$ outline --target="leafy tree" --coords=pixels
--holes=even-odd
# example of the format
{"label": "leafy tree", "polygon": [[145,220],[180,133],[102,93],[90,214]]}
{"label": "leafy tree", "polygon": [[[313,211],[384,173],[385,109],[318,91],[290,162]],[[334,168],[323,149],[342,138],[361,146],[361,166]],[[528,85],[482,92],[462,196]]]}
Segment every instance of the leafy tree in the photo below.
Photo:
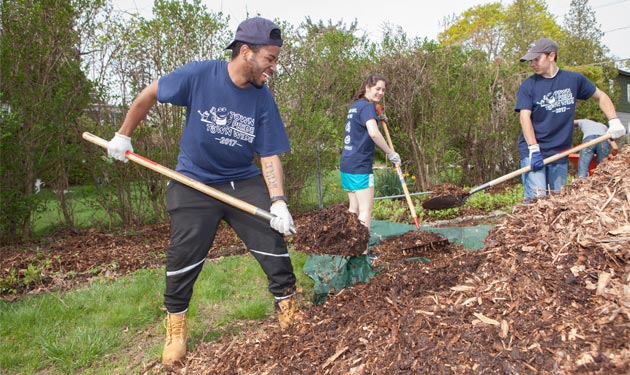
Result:
{"label": "leafy tree", "polygon": [[[392,135],[403,158],[407,162],[404,166],[416,176],[415,184],[418,189],[425,190],[439,183],[467,184],[484,181],[494,174],[496,169],[512,161],[508,139],[512,139],[509,115],[501,116],[513,96],[511,83],[515,79],[499,73],[502,66],[488,62],[486,55],[478,51],[465,51],[457,47],[445,47],[429,42],[416,41],[412,54],[406,50],[381,59],[382,69],[387,76],[394,77],[392,86],[386,97]],[[508,115],[514,111],[509,107]]]}
{"label": "leafy tree", "polygon": [[527,51],[529,45],[534,41],[540,38],[545,37],[550,38],[557,41],[563,39],[563,33],[560,27],[556,22],[554,18],[548,11],[545,2],[541,0],[515,0],[514,3],[507,8],[505,16],[505,45],[503,46],[502,55],[507,61],[515,61]]}
{"label": "leafy tree", "polygon": [[489,59],[493,60],[499,56],[503,45],[504,36],[505,14],[503,7],[500,2],[495,2],[476,6],[467,10],[452,23],[446,30],[439,34],[438,39],[441,44],[446,45],[458,45],[467,50],[471,50],[475,49],[485,52]]}
{"label": "leafy tree", "polygon": [[560,56],[565,64],[573,66],[578,65],[585,65],[605,61],[608,50],[601,42],[602,38],[604,34],[601,30],[599,25],[596,21],[596,16],[588,4],[588,0],[572,0],[569,13],[565,16],[563,28],[565,36],[564,40],[559,41],[562,47],[562,53]]}
{"label": "leafy tree", "polygon": [[[2,239],[9,241],[30,236],[31,219],[37,207],[37,200],[32,199],[34,183],[39,178],[46,182],[56,193],[64,221],[69,226],[73,225],[72,208],[65,193],[68,189],[70,181],[70,170],[77,165],[79,139],[77,129],[78,118],[88,104],[90,85],[81,69],[77,20],[82,11],[100,6],[98,1],[79,0],[71,2],[60,0],[47,0],[35,2],[24,0],[10,0],[2,3],[2,36],[0,46],[1,99],[10,114],[8,122],[3,120],[2,143],[2,162],[3,182]],[[15,211],[9,209],[21,208]]]}

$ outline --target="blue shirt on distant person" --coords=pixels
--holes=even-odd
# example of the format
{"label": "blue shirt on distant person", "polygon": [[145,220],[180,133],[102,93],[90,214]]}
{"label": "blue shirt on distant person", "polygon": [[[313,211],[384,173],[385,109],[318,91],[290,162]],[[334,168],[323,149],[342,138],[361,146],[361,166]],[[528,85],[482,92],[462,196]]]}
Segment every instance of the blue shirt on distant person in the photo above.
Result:
{"label": "blue shirt on distant person", "polygon": [[176,171],[207,184],[220,184],[250,178],[262,174],[254,162],[255,154],[265,157],[290,151],[290,146],[278,108],[268,87],[264,86],[259,89],[254,87],[240,88],[233,83],[228,74],[226,61],[215,60],[211,61],[192,62],[159,79],[157,98],[159,102],[187,107],[186,122],[180,143],[180,149]]}
{"label": "blue shirt on distant person", "polygon": [[[515,111],[523,109],[532,111],[532,120],[537,141],[544,159],[559,153],[572,148],[573,124],[576,104],[577,100],[585,100],[591,97],[596,91],[596,86],[583,75],[575,72],[559,70],[554,78],[548,78],[535,74],[527,78],[519,87]],[[521,131],[518,143],[520,159],[529,158],[528,146]],[[562,158],[554,163],[567,163],[567,158]]]}
{"label": "blue shirt on distant person", "polygon": [[345,173],[354,174],[373,174],[373,162],[374,158],[375,144],[368,132],[366,124],[370,119],[376,119],[377,116],[374,104],[365,99],[360,99],[355,101],[348,111],[344,137],[344,145],[341,157],[340,170]]}

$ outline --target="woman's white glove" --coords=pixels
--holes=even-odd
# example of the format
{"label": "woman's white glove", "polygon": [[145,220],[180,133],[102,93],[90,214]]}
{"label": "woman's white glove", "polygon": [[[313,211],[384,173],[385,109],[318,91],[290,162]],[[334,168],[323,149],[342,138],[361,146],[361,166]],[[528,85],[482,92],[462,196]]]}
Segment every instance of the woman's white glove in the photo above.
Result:
{"label": "woman's white glove", "polygon": [[398,153],[393,151],[391,153],[387,154],[388,159],[394,164],[396,165],[400,165],[401,163],[401,159]]}
{"label": "woman's white glove", "polygon": [[270,222],[270,226],[275,230],[285,235],[290,235],[294,233],[293,220],[291,215],[285,202],[283,201],[276,201],[271,205],[270,212],[274,216]]}
{"label": "woman's white glove", "polygon": [[608,121],[609,128],[607,134],[611,134],[611,139],[616,139],[621,137],[626,134],[626,130],[619,119],[615,118]]}
{"label": "woman's white glove", "polygon": [[133,148],[131,142],[131,137],[116,132],[114,137],[107,143],[108,156],[113,158],[124,162],[128,162],[126,155],[126,151],[130,151],[133,152]]}

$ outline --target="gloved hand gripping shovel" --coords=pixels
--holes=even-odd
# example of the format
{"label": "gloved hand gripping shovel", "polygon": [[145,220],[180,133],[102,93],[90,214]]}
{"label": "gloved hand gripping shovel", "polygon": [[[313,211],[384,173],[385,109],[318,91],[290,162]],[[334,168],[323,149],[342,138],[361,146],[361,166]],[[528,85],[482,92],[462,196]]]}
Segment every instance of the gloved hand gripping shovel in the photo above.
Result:
{"label": "gloved hand gripping shovel", "polygon": [[[519,176],[532,170],[530,166],[527,166],[472,189],[466,193],[455,195],[449,195],[439,196],[427,199],[422,204],[423,208],[430,210],[437,210],[458,207],[463,205],[470,195],[479,192],[515,177]],[[609,133],[604,135],[547,158],[543,160],[545,165],[567,156],[583,149],[607,140],[612,137]]]}
{"label": "gloved hand gripping shovel", "polygon": [[[125,157],[134,162],[161,174],[208,195],[222,202],[251,214],[270,222],[275,216],[269,212],[259,208],[249,203],[231,196],[213,188],[182,174],[141,156],[128,150]],[[85,140],[107,149],[107,141],[99,137],[88,132],[84,132],[82,136]],[[295,227],[292,226],[290,230],[294,233],[296,232]]]}
{"label": "gloved hand gripping shovel", "polygon": [[[418,230],[420,227],[414,205],[409,193],[400,165],[395,165],[396,171],[398,175],[403,191],[413,219],[416,227]],[[390,135],[388,129],[386,121],[381,121],[385,134],[387,142],[390,148],[394,151],[394,149]],[[382,107],[377,103],[375,107],[379,116],[383,114]]]}

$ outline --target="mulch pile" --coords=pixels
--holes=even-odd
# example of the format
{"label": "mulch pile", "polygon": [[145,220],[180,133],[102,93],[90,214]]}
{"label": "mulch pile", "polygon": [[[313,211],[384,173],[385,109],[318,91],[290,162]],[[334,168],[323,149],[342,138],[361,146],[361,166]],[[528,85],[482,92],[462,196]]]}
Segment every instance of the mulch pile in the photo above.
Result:
{"label": "mulch pile", "polygon": [[517,206],[489,235],[483,250],[470,252],[448,245],[434,248],[427,256],[431,262],[408,260],[395,242],[389,247],[400,252],[401,259],[381,264],[377,277],[343,290],[319,306],[304,306],[305,319],[290,330],[282,332],[272,317],[238,335],[224,337],[214,342],[197,344],[182,367],[159,370],[181,374],[548,374],[630,374],[630,179],[627,172],[630,167],[630,148],[626,148],[614,159],[599,166],[591,178],[577,181],[557,195],[541,199],[532,204]]}
{"label": "mulch pile", "polygon": [[358,215],[348,212],[347,204],[337,204],[306,215],[299,215],[295,217],[296,235],[288,237],[288,241],[298,250],[307,254],[354,256],[359,255],[366,251],[370,235],[369,230],[359,222]]}
{"label": "mulch pile", "polygon": [[461,196],[467,193],[467,191],[461,188],[451,184],[445,183],[446,184],[437,185],[432,188],[431,193],[427,199],[433,198],[452,195],[457,196]]}
{"label": "mulch pile", "polygon": [[374,267],[400,261],[407,261],[414,258],[425,258],[421,261],[440,259],[446,255],[450,256],[452,251],[464,251],[463,246],[450,243],[446,238],[441,235],[434,232],[422,230],[411,230],[399,236],[386,239],[380,242],[373,250],[379,257],[372,263]]}

